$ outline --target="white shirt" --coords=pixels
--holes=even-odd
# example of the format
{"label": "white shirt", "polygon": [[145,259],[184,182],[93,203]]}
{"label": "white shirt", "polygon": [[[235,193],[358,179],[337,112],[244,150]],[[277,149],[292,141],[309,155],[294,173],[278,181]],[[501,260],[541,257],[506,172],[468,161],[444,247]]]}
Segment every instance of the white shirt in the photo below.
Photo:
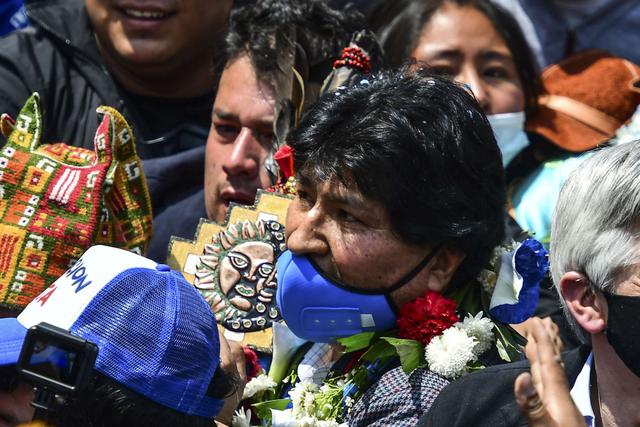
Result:
{"label": "white shirt", "polygon": [[593,361],[593,353],[590,353],[570,392],[570,394],[579,411],[582,415],[588,427],[595,427],[595,417],[591,401],[590,384],[591,372]]}

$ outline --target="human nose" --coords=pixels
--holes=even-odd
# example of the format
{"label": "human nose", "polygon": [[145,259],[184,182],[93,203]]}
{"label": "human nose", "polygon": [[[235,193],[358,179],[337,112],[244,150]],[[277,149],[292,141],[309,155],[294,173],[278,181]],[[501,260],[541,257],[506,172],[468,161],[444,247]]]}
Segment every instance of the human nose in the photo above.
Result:
{"label": "human nose", "polygon": [[326,239],[325,231],[326,225],[323,220],[324,216],[320,208],[317,204],[307,211],[302,211],[293,206],[288,214],[293,221],[287,221],[294,224],[290,227],[291,231],[287,240],[287,248],[297,255],[325,255],[330,252],[328,243]]}
{"label": "human nose", "polygon": [[223,170],[228,175],[238,175],[243,174],[254,178],[258,173],[259,163],[255,155],[255,146],[257,143],[250,129],[243,127],[234,141],[232,147],[231,152],[227,158],[223,160]]}
{"label": "human nose", "polygon": [[486,113],[490,113],[491,107],[490,97],[484,82],[476,70],[467,68],[463,70],[457,78],[457,80],[463,83],[473,94],[477,101]]}

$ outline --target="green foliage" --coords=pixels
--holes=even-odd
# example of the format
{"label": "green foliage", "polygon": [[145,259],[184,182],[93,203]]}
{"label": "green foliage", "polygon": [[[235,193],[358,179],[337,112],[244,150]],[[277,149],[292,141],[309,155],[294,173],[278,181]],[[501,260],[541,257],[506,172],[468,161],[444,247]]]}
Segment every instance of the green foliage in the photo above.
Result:
{"label": "green foliage", "polygon": [[424,356],[425,348],[420,342],[412,340],[389,337],[384,337],[381,339],[392,345],[400,359],[403,370],[406,374],[409,374],[417,368],[421,366],[426,366],[426,364]]}

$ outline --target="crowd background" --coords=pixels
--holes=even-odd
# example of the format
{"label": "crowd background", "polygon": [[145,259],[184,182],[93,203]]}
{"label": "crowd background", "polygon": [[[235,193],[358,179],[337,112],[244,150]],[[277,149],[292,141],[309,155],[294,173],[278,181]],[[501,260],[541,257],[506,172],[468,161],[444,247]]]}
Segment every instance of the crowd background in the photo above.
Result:
{"label": "crowd background", "polygon": [[[636,347],[629,343],[639,332],[631,321],[640,291],[635,274],[635,142],[640,136],[640,4],[632,0],[359,0],[223,0],[212,2],[193,0],[30,0],[2,2],[0,18],[0,139],[0,316],[15,348],[1,355],[0,424],[15,425],[33,418],[32,391],[13,369],[28,327],[40,318],[101,347],[94,390],[51,418],[42,406],[35,416],[56,425],[136,425],[144,416],[171,425],[208,425],[216,413],[218,423],[231,424],[246,382],[269,370],[270,357],[219,339],[210,309],[200,313],[201,329],[170,332],[174,350],[202,354],[189,368],[169,359],[154,369],[197,378],[199,390],[169,382],[168,390],[185,394],[186,402],[162,392],[161,374],[144,377],[152,386],[140,388],[138,376],[112,368],[146,363],[128,356],[158,343],[93,332],[50,314],[30,315],[60,288],[82,290],[91,283],[77,266],[94,262],[88,249],[96,244],[119,247],[147,257],[132,261],[130,268],[164,271],[170,238],[192,239],[202,218],[224,223],[230,204],[252,205],[260,188],[287,192],[290,175],[298,179],[286,224],[287,251],[278,262],[278,301],[295,354],[286,381],[275,377],[277,397],[294,399],[294,424],[307,416],[315,423],[326,415],[319,409],[296,413],[295,398],[324,391],[362,371],[369,378],[328,403],[335,419],[353,425],[564,425],[630,425],[636,414],[628,396],[639,396]],[[335,345],[335,329],[313,333],[295,322],[311,302],[328,306],[344,303],[379,312],[375,333],[397,326],[399,338],[421,343],[428,364],[408,371],[401,356],[366,363]],[[495,262],[495,247],[519,244],[533,255],[551,252],[553,278],[539,255],[537,274],[512,266],[521,283],[514,301],[497,307],[485,301],[487,265]],[[448,376],[429,355],[429,343],[448,330],[483,330],[489,321],[493,328],[474,343],[495,342],[468,359],[488,369],[457,379],[471,364]],[[401,325],[418,320],[421,305],[453,300],[456,321],[427,337]],[[315,287],[301,291],[292,285],[296,269],[316,276]],[[78,306],[88,313],[119,280],[114,279]],[[162,323],[172,311],[155,312],[150,303],[132,315]],[[588,372],[586,386],[601,390],[599,395],[574,394]],[[105,327],[110,316],[122,322],[128,313],[107,314],[96,308]],[[128,257],[115,251],[103,257],[115,264]],[[97,400],[108,402],[91,412],[80,409]],[[234,418],[237,425],[252,421],[243,410]],[[198,336],[215,334],[206,351]],[[287,169],[281,163],[283,146],[289,149]],[[191,285],[187,299],[202,300]],[[527,357],[532,365],[505,363]],[[363,348],[384,348],[371,340]],[[484,383],[487,397],[476,399]],[[274,414],[293,416],[281,407]],[[452,418],[458,404],[466,409]]]}

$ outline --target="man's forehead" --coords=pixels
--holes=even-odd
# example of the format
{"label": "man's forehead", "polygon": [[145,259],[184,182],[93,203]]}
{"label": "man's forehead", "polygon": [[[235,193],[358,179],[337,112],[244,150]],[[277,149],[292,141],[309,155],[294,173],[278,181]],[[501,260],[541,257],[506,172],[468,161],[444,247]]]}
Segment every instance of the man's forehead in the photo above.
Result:
{"label": "man's forehead", "polygon": [[257,76],[253,65],[248,56],[243,55],[229,61],[222,73],[218,86],[214,108],[218,108],[230,112],[239,114],[243,109],[252,108],[273,111],[276,99],[276,93],[274,85],[269,81]]}

